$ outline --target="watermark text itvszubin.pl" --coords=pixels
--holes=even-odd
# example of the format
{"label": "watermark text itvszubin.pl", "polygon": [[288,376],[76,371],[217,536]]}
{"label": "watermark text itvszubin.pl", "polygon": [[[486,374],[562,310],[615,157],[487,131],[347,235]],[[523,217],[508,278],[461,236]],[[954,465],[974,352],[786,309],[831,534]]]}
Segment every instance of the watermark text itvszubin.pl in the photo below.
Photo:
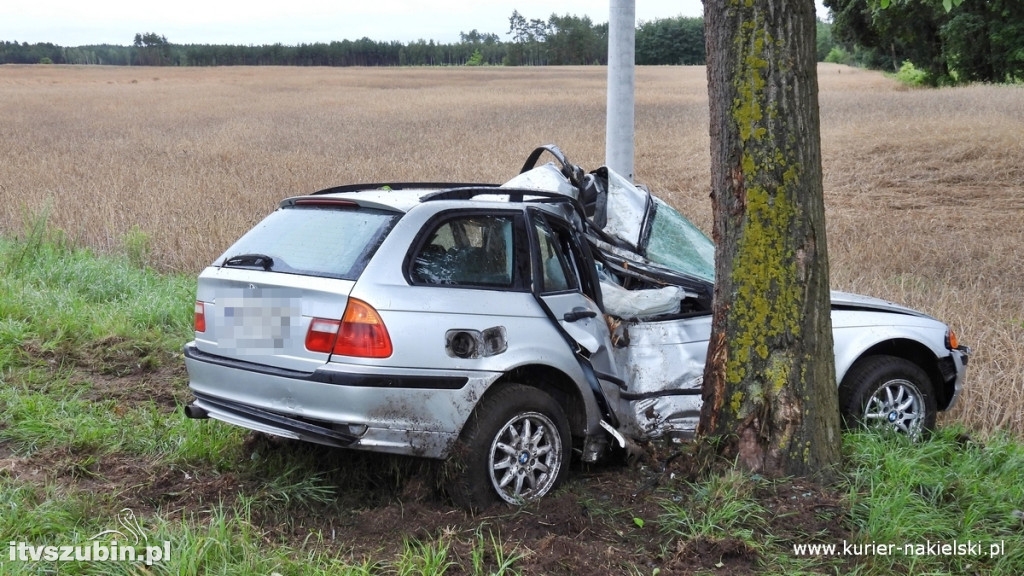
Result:
{"label": "watermark text itvszubin.pl", "polygon": [[141,562],[147,565],[170,560],[170,541],[164,541],[155,545],[151,545],[133,511],[125,507],[117,515],[118,528],[106,530],[92,536],[87,544],[59,545],[35,545],[22,541],[9,541],[8,560],[15,562]]}
{"label": "watermark text itvszubin.pl", "polygon": [[150,545],[142,546],[125,545],[114,540],[106,543],[93,541],[88,544],[70,545],[41,545],[37,546],[24,542],[10,541],[8,559],[13,562],[17,561],[24,562],[69,562],[78,561],[101,562],[141,562],[148,565],[168,560],[170,556],[170,541],[163,541],[162,545],[154,546]]}

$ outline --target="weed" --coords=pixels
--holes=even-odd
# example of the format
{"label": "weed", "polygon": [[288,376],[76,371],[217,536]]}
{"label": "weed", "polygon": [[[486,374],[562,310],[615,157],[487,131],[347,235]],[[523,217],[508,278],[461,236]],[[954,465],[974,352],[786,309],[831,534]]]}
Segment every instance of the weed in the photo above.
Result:
{"label": "weed", "polygon": [[666,516],[662,518],[661,529],[687,540],[703,538],[716,539],[732,537],[754,544],[753,535],[764,530],[764,520],[769,514],[756,499],[752,489],[755,483],[747,476],[732,469],[719,476],[713,476],[705,481],[687,485],[693,494],[691,500],[684,504],[674,500],[664,501]]}
{"label": "weed", "polygon": [[135,266],[139,268],[145,268],[150,261],[152,249],[150,235],[142,231],[137,225],[133,225],[131,229],[124,235],[123,242],[125,252],[129,261]]}
{"label": "weed", "polygon": [[259,491],[255,497],[258,504],[275,504],[287,506],[301,506],[309,508],[318,505],[326,505],[332,503],[335,498],[335,489],[327,483],[321,474],[310,473],[307,466],[296,465],[282,472],[271,474],[269,480],[260,487]]}
{"label": "weed", "polygon": [[471,559],[472,575],[477,576],[503,576],[507,574],[518,574],[512,567],[524,556],[514,547],[509,553],[499,538],[489,531],[485,532],[485,526],[481,525],[475,530],[473,546],[471,553]]}
{"label": "weed", "polygon": [[393,572],[398,576],[441,576],[455,564],[448,556],[450,544],[444,540],[428,543],[416,541],[407,541],[400,556],[393,566]]}

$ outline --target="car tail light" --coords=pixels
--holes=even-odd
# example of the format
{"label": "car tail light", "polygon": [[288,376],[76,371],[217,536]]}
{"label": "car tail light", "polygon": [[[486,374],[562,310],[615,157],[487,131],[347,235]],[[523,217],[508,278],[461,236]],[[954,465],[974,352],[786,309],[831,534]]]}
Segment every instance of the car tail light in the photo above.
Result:
{"label": "car tail light", "polygon": [[205,306],[204,302],[200,301],[195,301],[194,318],[194,330],[201,333],[206,331]]}
{"label": "car tail light", "polygon": [[314,318],[307,333],[306,348],[313,351],[356,357],[381,358],[389,357],[393,352],[391,340],[383,321],[377,312],[365,302],[350,297],[342,321],[319,318]]}
{"label": "car tail light", "polygon": [[332,352],[340,355],[375,358],[386,358],[392,354],[392,342],[383,321],[375,309],[366,303],[359,300],[350,298],[342,321],[337,341]]}
{"label": "car tail light", "polygon": [[337,320],[314,318],[311,323],[306,335],[305,345],[308,350],[318,352],[331,353],[334,347],[340,327],[341,322]]}

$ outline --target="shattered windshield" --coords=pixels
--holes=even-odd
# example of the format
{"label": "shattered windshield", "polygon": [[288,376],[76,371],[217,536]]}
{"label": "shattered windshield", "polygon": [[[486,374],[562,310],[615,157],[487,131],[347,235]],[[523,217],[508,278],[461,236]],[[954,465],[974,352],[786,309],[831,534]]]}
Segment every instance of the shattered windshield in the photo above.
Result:
{"label": "shattered windshield", "polygon": [[714,245],[706,235],[673,208],[660,199],[654,197],[656,208],[646,255],[649,260],[683,273],[713,282],[714,278]]}
{"label": "shattered windshield", "polygon": [[[590,223],[608,235],[621,241],[617,245],[645,255],[648,260],[683,274],[709,282],[714,282],[714,244],[704,233],[668,204],[653,195],[644,187],[635,185],[632,181],[605,167],[606,194],[595,193],[592,203],[604,205],[596,207],[595,214],[605,215],[596,222]],[[557,192],[576,198],[580,191],[572,187],[558,168],[549,163],[521,174],[503,186],[519,187]],[[650,236],[644,236],[649,224]]]}

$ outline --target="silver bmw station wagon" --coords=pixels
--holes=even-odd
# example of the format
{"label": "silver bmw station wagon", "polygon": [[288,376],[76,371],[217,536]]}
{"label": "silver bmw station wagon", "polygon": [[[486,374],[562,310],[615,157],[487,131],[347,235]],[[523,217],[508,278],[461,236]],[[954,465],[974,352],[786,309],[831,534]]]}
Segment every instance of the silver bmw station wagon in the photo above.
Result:
{"label": "silver bmw station wagon", "polygon": [[[563,480],[573,459],[596,462],[614,442],[692,435],[700,413],[702,374],[710,331],[714,248],[709,239],[672,207],[604,166],[588,174],[552,145],[532,152],[519,174],[504,184],[392,183],[342,186],[288,199],[200,274],[195,309],[195,339],[184,347],[193,401],[185,410],[190,418],[211,418],[269,434],[339,447],[450,460],[454,465],[448,491],[457,505],[477,509],[498,501],[519,503],[543,497]],[[870,297],[833,292],[832,308],[837,382],[844,424],[876,426],[916,435],[934,426],[937,412],[952,407],[962,387],[969,353],[946,324],[919,312]],[[544,152],[556,160],[537,165]]]}

